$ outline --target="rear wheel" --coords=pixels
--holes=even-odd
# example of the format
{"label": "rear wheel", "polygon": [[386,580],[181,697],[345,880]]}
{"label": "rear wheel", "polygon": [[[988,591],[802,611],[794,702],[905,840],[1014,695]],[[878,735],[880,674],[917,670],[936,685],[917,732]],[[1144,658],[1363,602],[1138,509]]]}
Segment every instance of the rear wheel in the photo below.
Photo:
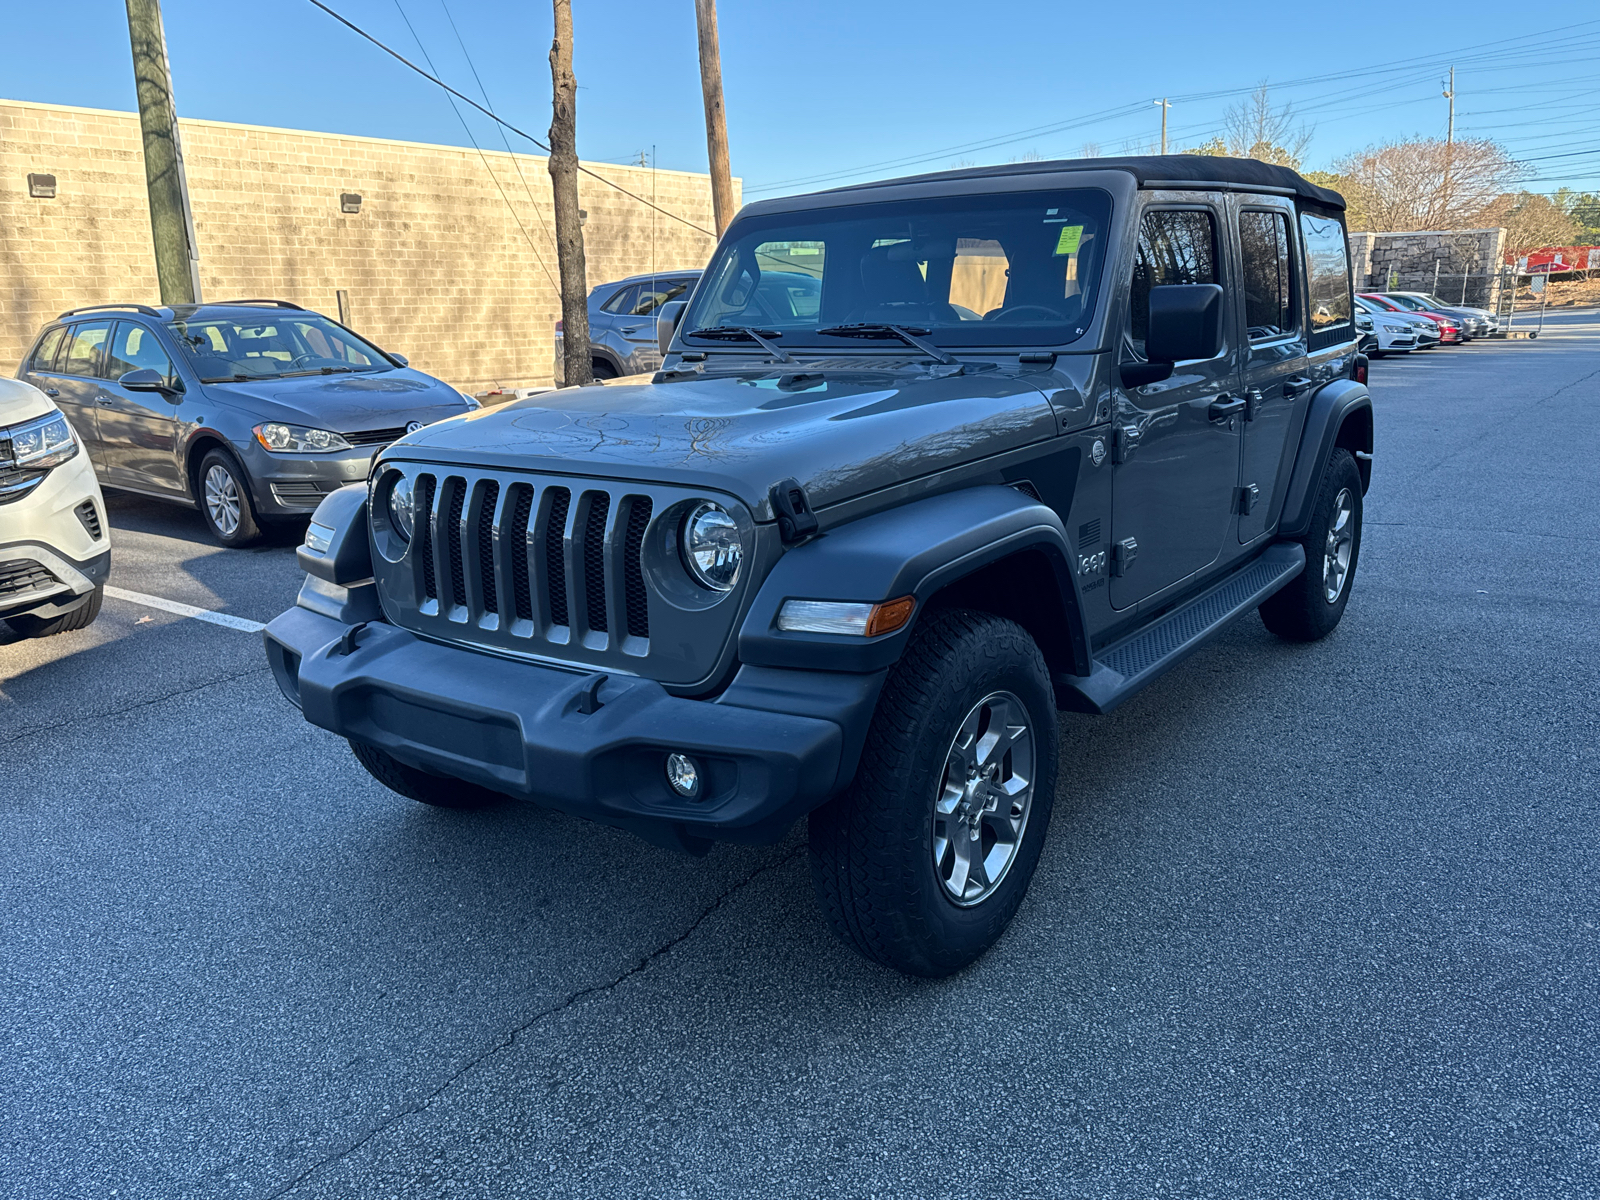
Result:
{"label": "rear wheel", "polygon": [[927,617],[884,686],[852,788],[810,818],[811,863],[818,899],[835,933],[867,958],[907,973],[937,978],[961,970],[984,952],[1004,933],[1026,892],[1044,841],[1053,802],[1058,750],[1057,720],[1047,666],[1031,637],[1016,623],[983,612],[945,611]]}
{"label": "rear wheel", "polygon": [[35,615],[22,615],[9,618],[6,622],[16,634],[26,638],[40,638],[83,629],[92,624],[100,612],[104,594],[104,586],[98,584],[78,608],[54,617],[43,617]]}
{"label": "rear wheel", "polygon": [[260,538],[261,531],[251,499],[247,477],[232,454],[218,447],[206,452],[198,470],[197,477],[201,513],[212,536],[227,547],[240,547],[248,545]]}
{"label": "rear wheel", "polygon": [[460,810],[475,810],[494,806],[509,800],[506,795],[457,779],[434,774],[404,763],[379,748],[351,739],[349,744],[357,759],[380,784],[403,796],[431,806]]}
{"label": "rear wheel", "polygon": [[1315,641],[1327,635],[1338,625],[1347,604],[1359,557],[1363,506],[1360,474],[1352,453],[1339,447],[1332,454],[1325,470],[1309,533],[1300,542],[1306,553],[1306,569],[1287,586],[1262,603],[1258,609],[1267,628],[1279,637],[1294,641]]}
{"label": "rear wheel", "polygon": [[591,375],[594,380],[604,380],[618,378],[618,373],[606,360],[594,359],[591,365]]}

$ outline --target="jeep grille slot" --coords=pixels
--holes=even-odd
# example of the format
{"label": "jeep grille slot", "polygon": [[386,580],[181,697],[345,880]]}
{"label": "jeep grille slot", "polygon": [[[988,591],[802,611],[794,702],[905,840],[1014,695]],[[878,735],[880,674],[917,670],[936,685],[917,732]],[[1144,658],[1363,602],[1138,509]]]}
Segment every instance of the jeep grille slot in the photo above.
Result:
{"label": "jeep grille slot", "polygon": [[528,554],[530,537],[529,522],[532,512],[534,489],[530,485],[519,483],[512,486],[512,499],[508,500],[507,510],[509,518],[504,527],[501,540],[502,547],[509,548],[514,609],[514,619],[532,622],[534,618]]}
{"label": "jeep grille slot", "polygon": [[476,506],[478,573],[483,609],[490,614],[499,614],[495,566],[495,516],[500,487],[498,481],[488,480],[481,484],[481,493]]}
{"label": "jeep grille slot", "polygon": [[421,475],[416,481],[414,489],[415,535],[416,540],[414,554],[421,564],[423,576],[423,594],[428,599],[436,599],[438,594],[433,559],[433,535],[435,479],[430,475]]}
{"label": "jeep grille slot", "polygon": [[648,496],[634,496],[629,506],[623,554],[625,597],[628,635],[639,638],[649,638],[648,599],[643,574],[641,558],[644,534],[653,511],[653,502]]}
{"label": "jeep grille slot", "polygon": [[464,522],[462,518],[466,488],[465,481],[459,478],[448,478],[443,486],[447,489],[448,512],[445,523],[446,542],[451,588],[450,605],[465,607],[467,603],[463,551]]}
{"label": "jeep grille slot", "polygon": [[583,539],[583,569],[585,613],[588,629],[602,633],[608,632],[606,602],[605,540],[607,519],[610,508],[610,495],[602,492],[589,492],[587,496],[588,501]]}
{"label": "jeep grille slot", "polygon": [[551,624],[559,626],[570,625],[566,591],[565,546],[565,530],[571,495],[567,488],[556,487],[547,490],[549,505],[545,526],[545,555],[547,578],[547,591]]}

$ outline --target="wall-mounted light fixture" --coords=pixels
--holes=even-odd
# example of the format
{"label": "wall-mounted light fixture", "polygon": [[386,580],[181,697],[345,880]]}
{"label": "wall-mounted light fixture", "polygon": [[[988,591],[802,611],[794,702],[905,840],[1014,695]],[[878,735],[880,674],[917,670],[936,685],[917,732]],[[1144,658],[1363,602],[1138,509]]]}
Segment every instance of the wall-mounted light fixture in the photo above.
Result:
{"label": "wall-mounted light fixture", "polygon": [[340,200],[341,212],[347,214],[357,214],[361,211],[362,195],[355,193],[340,193]]}
{"label": "wall-mounted light fixture", "polygon": [[588,216],[587,211],[580,208],[578,213],[580,221],[580,227],[586,226],[587,216]]}
{"label": "wall-mounted light fixture", "polygon": [[31,173],[27,176],[30,198],[55,198],[57,194],[57,181],[55,175]]}

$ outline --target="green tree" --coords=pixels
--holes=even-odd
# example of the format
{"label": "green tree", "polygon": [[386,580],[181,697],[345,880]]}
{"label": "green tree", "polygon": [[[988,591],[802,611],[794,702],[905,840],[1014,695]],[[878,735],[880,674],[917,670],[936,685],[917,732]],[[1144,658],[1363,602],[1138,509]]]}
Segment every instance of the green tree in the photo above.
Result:
{"label": "green tree", "polygon": [[1568,188],[1562,188],[1556,193],[1554,204],[1574,223],[1576,243],[1587,245],[1600,244],[1600,193],[1580,193]]}

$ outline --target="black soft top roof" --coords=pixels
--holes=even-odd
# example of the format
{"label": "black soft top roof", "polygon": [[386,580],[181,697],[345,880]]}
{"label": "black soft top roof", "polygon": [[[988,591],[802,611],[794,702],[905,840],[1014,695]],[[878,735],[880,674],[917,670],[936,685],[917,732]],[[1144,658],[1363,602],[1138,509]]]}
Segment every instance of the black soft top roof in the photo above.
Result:
{"label": "black soft top roof", "polygon": [[1344,198],[1337,192],[1313,184],[1292,169],[1251,159],[1196,155],[1168,155],[1089,158],[1025,162],[952,170],[830,189],[828,194],[904,184],[1059,172],[1120,170],[1132,174],[1140,186],[1147,187],[1166,182],[1192,187],[1218,183],[1232,190],[1268,190],[1287,192],[1314,203],[1341,211],[1346,208]]}

